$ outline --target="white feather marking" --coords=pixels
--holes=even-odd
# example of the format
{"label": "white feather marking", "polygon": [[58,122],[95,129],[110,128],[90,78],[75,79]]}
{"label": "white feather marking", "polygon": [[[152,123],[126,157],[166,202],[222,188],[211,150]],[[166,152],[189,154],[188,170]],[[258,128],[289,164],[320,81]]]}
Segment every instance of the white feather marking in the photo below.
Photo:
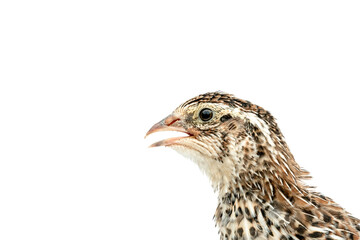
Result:
{"label": "white feather marking", "polygon": [[282,235],[276,228],[273,224],[271,227],[271,230],[273,233],[274,234],[273,239],[281,239],[281,235]]}
{"label": "white feather marking", "polygon": [[259,222],[263,230],[267,233],[269,232],[269,229],[263,216],[261,212],[260,207],[257,212],[259,213],[257,214]]}
{"label": "white feather marking", "polygon": [[247,201],[247,205],[251,216],[254,218],[256,216],[253,203],[251,202],[253,201]]}
{"label": "white feather marking", "polygon": [[[307,201],[301,197],[299,196],[294,196],[297,198],[301,200],[307,204],[312,206],[316,208],[319,208],[317,207],[313,204],[311,202]],[[306,214],[314,217],[316,216],[308,214]]]}
{"label": "white feather marking", "polygon": [[288,175],[288,173],[286,169],[284,169],[284,168],[281,164],[280,166],[281,168],[286,175]]}
{"label": "white feather marking", "polygon": [[300,193],[302,193],[298,187],[294,184],[292,186]]}
{"label": "white feather marking", "polygon": [[286,161],[283,161],[283,163],[293,177],[295,177],[294,173],[292,171],[289,167]]}
{"label": "white feather marking", "polygon": [[294,206],[293,205],[290,201],[291,200],[287,199],[287,197],[283,194],[281,190],[277,191],[280,193],[283,198],[287,201],[290,206]]}
{"label": "white feather marking", "polygon": [[244,228],[243,226],[244,234],[245,238],[243,239],[248,240],[249,240],[251,239],[249,229],[250,228],[248,224],[248,221],[245,217],[243,220],[243,224]]}
{"label": "white feather marking", "polygon": [[286,160],[286,159],[282,152],[279,152],[280,157],[285,160]]}
{"label": "white feather marking", "polygon": [[285,184],[290,191],[291,191],[291,188],[287,182],[285,180]]}
{"label": "white feather marking", "polygon": [[329,237],[335,240],[344,240],[345,238],[339,236],[334,234],[330,234]]}
{"label": "white feather marking", "polygon": [[311,226],[309,226],[308,229],[308,231],[313,232],[322,232],[323,233],[328,232],[328,228],[322,228]]}

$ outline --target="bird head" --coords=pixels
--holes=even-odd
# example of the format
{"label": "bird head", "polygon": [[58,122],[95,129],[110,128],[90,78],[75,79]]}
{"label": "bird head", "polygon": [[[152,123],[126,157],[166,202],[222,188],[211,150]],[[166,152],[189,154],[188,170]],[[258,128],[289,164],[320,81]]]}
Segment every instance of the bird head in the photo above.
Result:
{"label": "bird head", "polygon": [[[331,218],[343,220],[345,231],[351,234],[349,239],[353,239],[357,232],[352,226],[360,221],[350,216],[345,223],[344,216],[349,214],[339,207],[330,199],[310,191],[308,186],[301,181],[310,178],[307,171],[301,169],[294,159],[273,117],[269,112],[258,106],[237,98],[232,95],[219,92],[213,92],[200,95],[187,101],[174,110],[171,114],[156,124],[148,131],[147,135],[161,131],[175,131],[186,133],[187,136],[171,138],[154,143],[151,147],[165,146],[173,149],[191,159],[208,175],[213,187],[219,194],[219,203],[214,216],[221,233],[221,239],[238,239],[238,234],[243,238],[252,239],[257,237],[268,238],[275,235],[279,239],[287,239],[283,234],[293,227],[297,239],[305,239],[305,230],[309,230],[306,236],[323,236],[323,232],[317,230],[328,229],[324,224],[332,225]],[[345,238],[343,232],[341,236],[333,235],[332,239]]]}
{"label": "bird head", "polygon": [[[291,158],[291,155],[275,122],[271,114],[262,108],[243,100],[237,98],[232,95],[220,92],[212,92],[197,96],[185,102],[178,107],[168,116],[156,124],[147,132],[146,136],[159,131],[176,131],[188,134],[187,136],[166,139],[155,143],[149,147],[167,146],[173,149],[197,163],[210,179],[214,188],[218,188],[225,185],[228,186],[232,182],[237,181],[239,174],[254,173],[262,171],[275,171],[280,162],[285,163],[284,170],[289,174],[295,174],[297,166],[293,161],[290,168],[286,158]],[[279,159],[273,158],[274,154],[278,155]]]}

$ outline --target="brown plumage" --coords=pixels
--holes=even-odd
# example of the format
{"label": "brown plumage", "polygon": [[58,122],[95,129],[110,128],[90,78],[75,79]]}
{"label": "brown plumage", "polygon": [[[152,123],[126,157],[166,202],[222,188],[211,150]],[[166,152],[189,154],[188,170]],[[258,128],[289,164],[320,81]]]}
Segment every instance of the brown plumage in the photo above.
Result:
{"label": "brown plumage", "polygon": [[221,92],[214,92],[200,95],[187,101],[181,105],[169,116],[152,127],[147,134],[162,131],[180,131],[188,134],[188,136],[168,139],[155,143],[151,146],[168,146],[195,161],[210,179],[213,187],[218,193],[218,206],[214,217],[220,233],[220,239],[261,239],[294,240],[316,239],[337,240],[343,239],[358,240],[360,232],[360,221],[330,199],[314,191],[303,183],[304,179],[310,178],[308,172],[299,167],[291,153],[272,115],[264,109],[249,102]]}

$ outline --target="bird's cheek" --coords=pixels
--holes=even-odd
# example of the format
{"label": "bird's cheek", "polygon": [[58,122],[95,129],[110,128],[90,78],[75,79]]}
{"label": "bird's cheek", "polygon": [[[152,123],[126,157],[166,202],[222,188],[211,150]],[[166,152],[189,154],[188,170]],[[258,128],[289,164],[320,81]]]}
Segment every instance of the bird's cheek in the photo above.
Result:
{"label": "bird's cheek", "polygon": [[200,134],[201,133],[199,129],[192,127],[186,127],[187,132],[191,134],[193,137],[197,138]]}

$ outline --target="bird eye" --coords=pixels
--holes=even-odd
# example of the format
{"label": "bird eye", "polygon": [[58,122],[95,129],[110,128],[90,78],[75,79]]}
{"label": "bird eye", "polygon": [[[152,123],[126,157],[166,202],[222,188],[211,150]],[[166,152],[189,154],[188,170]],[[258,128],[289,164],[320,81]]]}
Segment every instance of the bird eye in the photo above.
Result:
{"label": "bird eye", "polygon": [[205,121],[209,121],[213,116],[213,111],[211,109],[205,108],[201,110],[199,114],[199,116],[201,119],[201,120]]}

